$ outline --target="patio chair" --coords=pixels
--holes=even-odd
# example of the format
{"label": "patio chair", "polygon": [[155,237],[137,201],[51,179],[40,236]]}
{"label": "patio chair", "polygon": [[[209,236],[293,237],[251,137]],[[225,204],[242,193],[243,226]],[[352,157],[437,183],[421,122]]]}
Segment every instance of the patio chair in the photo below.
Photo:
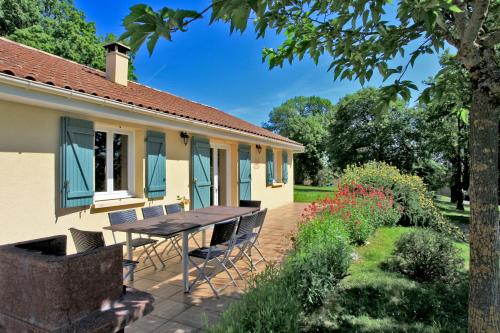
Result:
{"label": "patio chair", "polygon": [[[175,235],[166,237],[160,236],[154,236],[164,239],[155,246],[157,249],[161,245],[165,243],[169,243],[163,250],[159,257],[163,262],[163,257],[166,251],[166,255],[168,255],[173,247],[179,256],[182,256],[181,251],[178,245],[178,239],[181,236]],[[144,219],[148,218],[160,216],[164,216],[165,214],[162,205],[153,206],[145,207],[141,208]],[[164,259],[167,260],[173,258],[173,257]]]}
{"label": "patio chair", "polygon": [[236,233],[236,239],[234,243],[234,249],[238,250],[237,254],[233,257],[229,256],[228,261],[230,264],[236,271],[239,277],[243,280],[243,273],[236,267],[235,263],[244,257],[246,257],[249,261],[252,270],[251,257],[246,253],[248,249],[251,245],[255,234],[254,231],[261,215],[259,211],[248,215],[242,216],[238,225]]}
{"label": "patio chair", "polygon": [[239,205],[239,207],[255,207],[260,209],[261,207],[261,201],[253,200],[240,200]]}
{"label": "patio chair", "polygon": [[165,209],[167,214],[172,214],[182,212],[184,211],[184,206],[177,203],[175,204],[171,204],[165,205]]}
{"label": "patio chair", "polygon": [[[105,243],[102,231],[100,232],[87,231],[79,230],[74,228],[70,228],[71,235],[74,241],[77,252],[80,253],[90,251],[98,248],[105,247]],[[123,277],[124,281],[134,271],[138,263],[137,261],[133,261],[125,259],[122,259],[122,264],[124,269],[126,269],[126,273]]]}
{"label": "patio chair", "polygon": [[[267,262],[267,260],[264,256],[260,249],[258,248],[257,244],[259,244],[259,237],[261,233],[267,212],[267,208],[266,208],[256,213],[257,217],[255,224],[254,229],[249,238],[247,246],[244,252],[244,254],[251,266],[251,269],[256,269],[256,265],[262,261]],[[251,250],[252,252],[252,248],[256,250],[260,257],[260,259],[256,261],[253,260]]]}
{"label": "patio chair", "polygon": [[144,219],[154,217],[161,216],[165,215],[163,209],[164,208],[160,205],[156,205],[158,206],[153,206],[143,207],[141,208],[143,216]]}
{"label": "patio chair", "polygon": [[[217,298],[219,296],[219,292],[228,285],[224,286],[218,289],[213,285],[211,281],[217,274],[223,270],[229,277],[233,285],[237,286],[236,282],[227,268],[228,258],[233,249],[236,238],[236,233],[238,225],[238,219],[234,219],[222,222],[215,224],[209,247],[201,247],[189,252],[189,260],[199,273],[189,287],[189,291],[191,291],[195,285],[203,279],[207,282]],[[193,258],[201,259],[204,261],[198,265]],[[213,264],[213,267],[209,267],[208,264]]]}
{"label": "patio chair", "polygon": [[[132,239],[131,243],[131,247],[134,251],[137,248],[141,248],[144,250],[139,254],[138,259],[145,254],[146,256],[144,263],[148,258],[154,266],[156,270],[158,268],[151,256],[149,250],[155,253],[158,257],[163,267],[165,267],[164,263],[161,260],[154,245],[159,241],[149,238],[145,238],[140,235],[140,237]],[[116,225],[130,223],[134,222],[138,220],[136,213],[134,209],[108,213],[109,220],[111,225]],[[116,244],[116,239],[113,231],[113,237]],[[120,244],[125,245],[125,242]]]}
{"label": "patio chair", "polygon": [[[184,206],[178,203],[174,204],[171,204],[165,205],[165,210],[167,213],[168,214],[173,214],[177,213],[184,212]],[[196,239],[195,236],[197,233],[204,230],[204,228],[201,228],[200,230],[190,233],[189,240],[193,240],[195,242],[196,246],[201,247],[201,246]]]}

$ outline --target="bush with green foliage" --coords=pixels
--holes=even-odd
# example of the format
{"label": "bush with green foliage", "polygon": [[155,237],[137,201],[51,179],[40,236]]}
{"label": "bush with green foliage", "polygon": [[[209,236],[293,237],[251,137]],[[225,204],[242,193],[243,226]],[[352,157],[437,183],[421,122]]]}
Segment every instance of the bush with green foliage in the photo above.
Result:
{"label": "bush with green foliage", "polygon": [[295,241],[293,249],[284,263],[282,269],[269,267],[255,278],[251,287],[238,302],[234,302],[223,314],[215,326],[207,328],[208,332],[298,332],[305,313],[309,313],[323,304],[324,299],[347,273],[351,260],[351,248],[349,244],[348,234],[343,224],[329,224],[316,220],[300,225]]}
{"label": "bush with green foliage", "polygon": [[325,303],[324,307],[310,316],[305,317],[303,332],[331,332],[354,333],[365,332],[376,333],[452,333],[467,332],[468,279],[466,274],[461,274],[457,282],[452,284],[440,282],[432,283],[419,283],[393,274],[389,275],[369,273],[345,279],[330,294]]}
{"label": "bush with green foliage", "polygon": [[287,285],[284,281],[281,271],[277,267],[268,266],[265,271],[256,276],[251,282],[252,286],[237,302],[233,302],[222,314],[216,324],[206,328],[206,332],[217,333],[239,333],[248,332],[261,333],[274,332],[279,333],[298,332],[300,327],[302,312],[302,306],[299,299]]}
{"label": "bush with green foliage", "polygon": [[463,259],[460,255],[460,251],[454,246],[452,240],[442,234],[426,228],[421,228],[405,234],[397,241],[393,254],[388,260],[383,263],[383,267],[388,270],[399,272],[419,282],[433,282],[437,281],[446,282],[455,281],[464,265]]}
{"label": "bush with green foliage", "polygon": [[392,191],[394,195],[394,199],[401,207],[402,211],[401,224],[409,224],[419,226],[426,226],[460,239],[465,237],[459,228],[451,224],[441,213],[432,199],[432,195],[428,191],[426,186],[421,178],[417,176],[401,173],[398,169],[383,162],[369,162],[360,166],[350,166],[345,169],[342,177],[342,181],[347,184],[360,184],[364,186],[372,186],[378,188],[388,189]]}
{"label": "bush with green foliage", "polygon": [[283,275],[288,286],[294,289],[295,294],[300,300],[306,313],[322,305],[324,298],[333,288],[345,276],[350,265],[352,249],[349,245],[348,233],[342,223],[325,223],[319,220],[314,220],[309,223],[301,224],[299,230],[295,243],[295,249],[289,256],[283,270]]}
{"label": "bush with green foliage", "polygon": [[325,186],[331,186],[335,184],[336,176],[332,169],[324,163],[323,167],[319,170],[317,176],[317,180],[318,186],[324,187]]}

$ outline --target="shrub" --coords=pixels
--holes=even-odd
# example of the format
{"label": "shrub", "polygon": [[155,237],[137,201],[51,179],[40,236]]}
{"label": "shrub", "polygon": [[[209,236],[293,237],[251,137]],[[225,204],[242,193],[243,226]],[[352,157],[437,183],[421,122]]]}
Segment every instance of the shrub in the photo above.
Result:
{"label": "shrub", "polygon": [[441,213],[434,203],[432,197],[423,181],[420,177],[401,173],[398,169],[383,162],[369,162],[360,166],[350,166],[345,169],[342,177],[342,181],[347,184],[360,184],[365,187],[370,186],[378,188],[391,190],[394,195],[394,199],[401,207],[402,216],[400,222],[403,224],[410,224],[418,226],[427,226],[457,238],[463,239],[464,235],[459,228],[451,224]]}
{"label": "shrub", "polygon": [[452,333],[467,332],[468,279],[467,274],[461,274],[456,283],[420,283],[401,277],[379,274],[368,274],[364,276],[357,275],[346,279],[331,293],[322,309],[304,319],[304,332],[338,332],[353,333],[364,332],[391,333],[396,332],[403,333]]}
{"label": "shrub", "polygon": [[383,263],[383,267],[388,270],[400,272],[415,280],[422,282],[440,281],[447,282],[455,280],[464,264],[463,258],[460,255],[460,251],[455,248],[451,239],[429,229],[418,229],[405,234],[396,242],[396,246],[392,256],[387,261]]}
{"label": "shrub", "polygon": [[339,184],[339,189],[332,197],[328,197],[313,203],[304,210],[303,217],[305,221],[317,219],[333,224],[338,223],[343,223],[348,232],[351,243],[359,245],[365,243],[368,237],[372,234],[374,230],[382,225],[393,225],[398,221],[400,214],[397,208],[394,204],[391,193],[370,187],[364,187],[358,184],[345,185]]}
{"label": "shrub", "polygon": [[370,235],[372,235],[375,230],[375,225],[372,220],[370,220],[371,217],[359,210],[353,209],[350,214],[350,218],[345,220],[345,226],[349,233],[350,237],[351,243],[358,245],[364,244],[368,239]]}
{"label": "shrub", "polygon": [[326,166],[323,166],[319,171],[317,175],[317,180],[318,186],[331,186],[334,184],[335,180],[335,175],[333,171],[330,167]]}
{"label": "shrub", "polygon": [[301,225],[299,231],[296,241],[294,250],[287,259],[283,269],[283,276],[288,286],[293,289],[296,296],[300,301],[305,311],[309,312],[322,305],[324,298],[342,278],[346,276],[351,260],[352,249],[349,245],[349,241],[347,233],[343,224],[339,223],[326,223],[323,221],[315,220],[309,223]]}
{"label": "shrub", "polygon": [[292,289],[288,287],[283,278],[280,269],[273,267],[268,267],[264,272],[256,276],[252,282],[253,286],[236,302],[234,302],[223,312],[218,321],[214,326],[208,327],[205,330],[212,333],[238,333],[249,332],[260,333],[275,332],[277,333],[298,332],[300,328],[302,308],[299,298],[296,297]]}
{"label": "shrub", "polygon": [[239,301],[231,304],[222,315],[216,325],[207,328],[207,332],[299,332],[304,313],[312,311],[322,304],[324,299],[335,285],[346,275],[350,264],[351,250],[349,243],[347,231],[342,223],[333,224],[317,219],[301,225],[295,238],[294,247],[284,263],[282,269],[274,267],[268,267],[251,282],[252,287],[243,295]]}

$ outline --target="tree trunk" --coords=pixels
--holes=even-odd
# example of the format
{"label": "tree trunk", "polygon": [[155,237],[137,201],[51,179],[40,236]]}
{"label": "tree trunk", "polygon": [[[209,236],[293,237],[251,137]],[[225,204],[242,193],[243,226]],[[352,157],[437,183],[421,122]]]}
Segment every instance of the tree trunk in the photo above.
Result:
{"label": "tree trunk", "polygon": [[462,127],[462,120],[457,116],[457,157],[458,161],[457,166],[457,176],[458,180],[457,185],[458,187],[457,192],[458,195],[456,203],[456,209],[464,211],[464,204],[463,181],[463,171],[462,164],[463,166],[462,149],[462,142],[461,137]]}
{"label": "tree trunk", "polygon": [[471,161],[470,174],[471,217],[470,224],[470,272],[469,317],[469,332],[473,333],[486,332],[496,333],[500,332],[499,276],[499,215],[497,205],[498,179],[498,117],[499,107],[498,100],[493,98],[477,84],[473,84],[473,97],[471,110],[470,133],[470,157]]}
{"label": "tree trunk", "polygon": [[457,152],[459,148],[458,147],[455,153],[455,157],[453,158],[452,167],[453,172],[452,179],[452,183],[450,187],[450,202],[453,203],[457,203],[459,199],[460,186],[461,180],[461,170],[460,163],[461,165],[460,159]]}
{"label": "tree trunk", "polygon": [[456,205],[456,209],[459,210],[463,211],[465,210],[464,203],[464,194],[462,189],[460,189],[458,193],[458,196]]}
{"label": "tree trunk", "polygon": [[[468,193],[470,185],[470,161],[469,157],[470,155],[468,145],[465,149],[464,155],[463,172],[463,181],[462,186],[464,190]],[[464,199],[470,201],[470,198],[468,194],[467,195]]]}

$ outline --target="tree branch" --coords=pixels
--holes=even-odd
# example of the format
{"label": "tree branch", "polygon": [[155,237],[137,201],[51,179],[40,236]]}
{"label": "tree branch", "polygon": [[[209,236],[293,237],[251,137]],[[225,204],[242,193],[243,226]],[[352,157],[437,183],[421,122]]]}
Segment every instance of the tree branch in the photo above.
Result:
{"label": "tree branch", "polygon": [[459,13],[453,13],[454,21],[455,19],[455,24],[457,31],[458,35],[462,38],[463,38],[466,26],[466,19],[467,21],[466,15],[467,11],[467,7],[465,3],[461,1],[454,1],[454,3],[463,11]]}
{"label": "tree branch", "polygon": [[203,14],[205,13],[213,7],[216,3],[220,3],[224,1],[223,0],[219,0],[221,1],[213,2],[208,6],[204,9],[202,11],[198,12],[197,16],[194,17],[184,23],[183,26],[184,27],[188,25],[194,21],[199,19],[202,18]]}
{"label": "tree branch", "polygon": [[441,28],[440,30],[443,38],[450,44],[459,49],[460,45],[460,40],[454,37],[452,33],[449,31]]}
{"label": "tree branch", "polygon": [[464,33],[461,44],[466,47],[473,44],[476,40],[483,25],[483,23],[486,18],[488,10],[490,4],[490,0],[476,0],[474,4],[473,10],[469,20],[468,21]]}
{"label": "tree branch", "polygon": [[483,43],[482,44],[488,47],[493,47],[497,44],[500,43],[500,30],[496,30],[494,31],[489,33],[484,37],[482,39]]}
{"label": "tree branch", "polygon": [[[422,50],[428,42],[431,41],[431,36],[430,36],[426,38],[425,39],[417,48],[413,53],[418,52],[420,52],[421,48]],[[406,64],[400,75],[396,81],[401,81],[401,80],[405,74],[411,63],[411,57],[410,59]]]}

